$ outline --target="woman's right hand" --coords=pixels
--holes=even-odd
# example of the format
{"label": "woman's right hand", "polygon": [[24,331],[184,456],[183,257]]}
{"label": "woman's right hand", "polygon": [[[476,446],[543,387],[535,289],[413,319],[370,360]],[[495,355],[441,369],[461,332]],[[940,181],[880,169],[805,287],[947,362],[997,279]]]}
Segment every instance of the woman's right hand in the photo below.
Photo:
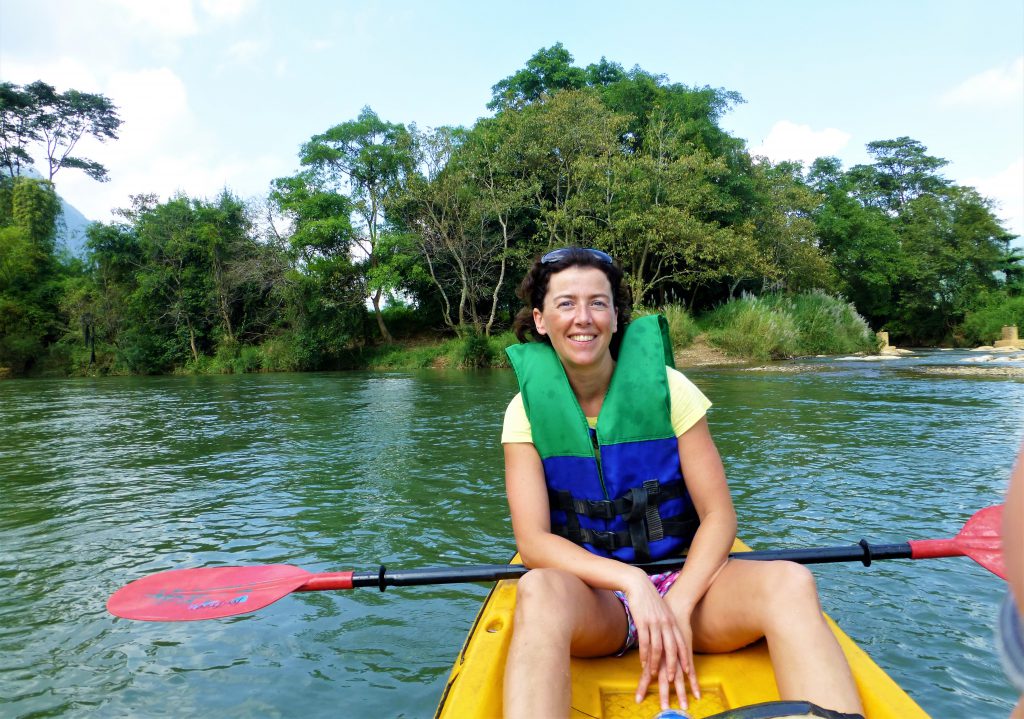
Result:
{"label": "woman's right hand", "polygon": [[687,678],[696,695],[698,686],[689,638],[691,633],[688,625],[684,633],[672,611],[643,571],[639,569],[624,590],[637,632],[637,639],[642,671],[635,696],[637,703],[642,702],[654,677],[658,677],[660,705],[663,710],[669,708],[670,692],[674,688],[681,707],[687,708],[686,682]]}

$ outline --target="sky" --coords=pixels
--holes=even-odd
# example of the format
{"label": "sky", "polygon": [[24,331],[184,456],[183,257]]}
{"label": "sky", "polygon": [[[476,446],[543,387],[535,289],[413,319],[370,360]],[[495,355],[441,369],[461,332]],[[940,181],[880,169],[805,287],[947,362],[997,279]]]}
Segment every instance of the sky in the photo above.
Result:
{"label": "sky", "polygon": [[210,199],[226,188],[245,200],[265,196],[270,180],[297,172],[299,149],[310,137],[353,118],[367,105],[386,120],[426,127],[469,125],[487,114],[492,85],[519,70],[537,50],[561,42],[582,67],[605,57],[627,68],[636,66],[692,87],[710,86],[737,92],[746,100],[721,118],[722,128],[745,140],[750,151],[776,161],[838,156],[846,167],[871,161],[864,146],[871,141],[910,136],[950,163],[941,172],[953,182],[974,187],[997,203],[996,212],[1010,231],[1024,236],[1024,1],[883,0],[734,0],[727,2],[562,2],[519,0],[515,3],[308,0],[0,0],[0,80],[22,85],[41,79],[57,88],[105,94],[118,106],[123,123],[116,142],[81,141],[78,153],[106,165],[111,181],[99,184],[77,171],[65,168],[55,178],[58,192],[91,220],[112,221],[111,210],[129,206],[132,194],[155,193],[164,201],[177,192]]}

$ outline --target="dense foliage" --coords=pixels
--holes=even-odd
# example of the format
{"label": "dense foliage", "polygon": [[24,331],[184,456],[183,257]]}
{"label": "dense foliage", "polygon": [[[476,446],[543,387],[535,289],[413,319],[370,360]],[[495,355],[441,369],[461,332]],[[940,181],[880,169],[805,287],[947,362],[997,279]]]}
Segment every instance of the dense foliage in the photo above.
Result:
{"label": "dense foliage", "polygon": [[[584,68],[559,44],[539,51],[522,69],[494,84],[489,116],[468,127],[423,129],[384,121],[369,108],[300,144],[298,172],[272,181],[266,202],[246,206],[227,190],[215,199],[135,197],[115,223],[91,226],[85,262],[59,256],[53,244],[57,202],[52,183],[16,176],[48,106],[80,118],[75,131],[115,137],[116,111],[99,96],[57,94],[45,84],[0,87],[0,149],[11,174],[0,185],[0,365],[17,374],[63,367],[79,372],[243,371],[389,365],[394,339],[443,335],[452,344],[420,352],[422,362],[476,366],[496,361],[518,303],[513,287],[533,257],[551,247],[575,244],[605,249],[623,265],[636,303],[651,307],[673,306],[683,335],[693,337],[700,322],[714,342],[754,357],[871,348],[868,324],[904,344],[992,341],[1005,321],[1023,325],[1024,265],[986,198],[941,176],[945,162],[909,136],[869,144],[872,163],[844,169],[836,158],[821,158],[808,168],[752,156],[718,121],[743,98],[722,88],[684,86],[637,67],[630,70],[606,59]],[[740,347],[759,335],[758,347]]]}

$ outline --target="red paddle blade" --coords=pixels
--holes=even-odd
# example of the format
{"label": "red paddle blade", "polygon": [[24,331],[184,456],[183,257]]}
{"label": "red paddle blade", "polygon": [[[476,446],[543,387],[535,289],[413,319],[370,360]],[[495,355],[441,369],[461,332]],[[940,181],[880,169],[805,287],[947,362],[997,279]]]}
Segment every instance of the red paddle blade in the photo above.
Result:
{"label": "red paddle blade", "polygon": [[1006,569],[1001,547],[1001,534],[1003,505],[994,505],[976,512],[968,521],[954,540],[963,553],[990,571],[1006,580]]}
{"label": "red paddle blade", "polygon": [[994,505],[976,512],[963,527],[956,537],[949,539],[913,540],[909,542],[913,559],[921,559],[941,557],[966,556],[1003,579],[1007,576],[1001,549],[1000,531],[1003,505]]}
{"label": "red paddle blade", "polygon": [[182,621],[211,619],[236,615],[260,609],[297,590],[313,575],[303,569],[290,565],[281,564],[247,567],[219,567],[173,570],[146,576],[130,583],[113,594],[106,604],[110,613],[123,618],[148,621]]}

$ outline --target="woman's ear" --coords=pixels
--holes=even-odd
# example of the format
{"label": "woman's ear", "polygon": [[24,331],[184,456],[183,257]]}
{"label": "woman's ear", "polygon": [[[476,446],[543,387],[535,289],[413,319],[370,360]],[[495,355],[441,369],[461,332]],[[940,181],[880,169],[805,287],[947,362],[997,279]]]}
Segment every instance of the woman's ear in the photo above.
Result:
{"label": "woman's ear", "polygon": [[546,330],[544,326],[543,317],[542,313],[539,309],[535,308],[532,311],[532,313],[534,324],[537,330],[540,335],[546,335]]}

